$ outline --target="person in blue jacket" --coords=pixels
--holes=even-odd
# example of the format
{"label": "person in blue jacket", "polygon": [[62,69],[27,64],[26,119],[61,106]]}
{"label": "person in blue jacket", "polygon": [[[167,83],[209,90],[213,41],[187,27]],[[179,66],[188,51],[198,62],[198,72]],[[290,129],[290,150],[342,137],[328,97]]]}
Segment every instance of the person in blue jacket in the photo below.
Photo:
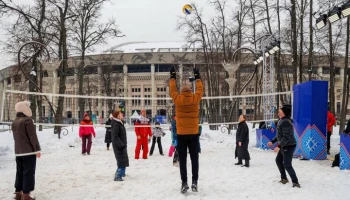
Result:
{"label": "person in blue jacket", "polygon": [[176,147],[175,148],[175,150],[173,160],[173,164],[174,166],[178,166],[179,164],[179,158],[177,146],[177,136],[176,121],[176,117],[174,117],[174,120],[172,122],[172,129],[171,127],[172,132],[171,136],[172,142],[172,146]]}

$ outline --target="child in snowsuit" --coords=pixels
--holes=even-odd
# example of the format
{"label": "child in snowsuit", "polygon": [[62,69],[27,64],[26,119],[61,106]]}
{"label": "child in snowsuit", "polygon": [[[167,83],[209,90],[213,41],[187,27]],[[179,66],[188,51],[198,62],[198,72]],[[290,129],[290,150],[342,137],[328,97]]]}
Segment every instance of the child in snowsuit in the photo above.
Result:
{"label": "child in snowsuit", "polygon": [[175,148],[175,150],[173,160],[173,164],[174,166],[178,166],[179,164],[179,158],[177,146],[177,138],[176,121],[176,116],[172,122],[172,132],[171,136],[172,142],[172,146],[176,147]]}
{"label": "child in snowsuit", "polygon": [[155,146],[156,141],[157,142],[160,155],[164,156],[163,151],[161,143],[161,137],[165,135],[166,134],[162,129],[159,122],[156,122],[155,124],[155,128],[153,130],[153,134],[152,132],[153,137],[152,140],[152,144],[150,152],[150,154],[148,155],[152,156]]}
{"label": "child in snowsuit", "polygon": [[147,138],[152,136],[152,130],[151,128],[149,119],[146,116],[146,111],[142,109],[140,119],[138,119],[135,123],[135,131],[137,138],[137,142],[135,150],[135,159],[139,159],[140,157],[140,152],[142,147],[143,152],[142,157],[143,159],[147,159],[148,153],[148,145],[149,139]]}

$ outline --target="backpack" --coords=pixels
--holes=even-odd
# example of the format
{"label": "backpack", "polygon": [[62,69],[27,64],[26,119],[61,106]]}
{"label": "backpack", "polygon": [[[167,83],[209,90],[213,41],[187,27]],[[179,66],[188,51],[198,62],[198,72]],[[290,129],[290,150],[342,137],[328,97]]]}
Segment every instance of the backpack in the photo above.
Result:
{"label": "backpack", "polygon": [[335,166],[339,167],[340,161],[340,153],[339,153],[335,155],[334,160],[332,164],[332,167],[337,167]]}

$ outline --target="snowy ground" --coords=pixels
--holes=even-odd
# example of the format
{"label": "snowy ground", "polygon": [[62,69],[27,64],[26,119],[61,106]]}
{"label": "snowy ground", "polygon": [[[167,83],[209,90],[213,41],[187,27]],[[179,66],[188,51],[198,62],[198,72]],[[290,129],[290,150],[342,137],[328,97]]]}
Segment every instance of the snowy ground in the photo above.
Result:
{"label": "snowy ground", "polygon": [[[205,127],[201,139],[202,152],[200,156],[199,189],[198,193],[189,192],[184,195],[180,193],[180,182],[179,168],[172,166],[172,158],[165,156],[160,156],[156,147],[154,155],[147,160],[134,160],[135,135],[132,130],[128,130],[128,150],[130,161],[130,167],[126,170],[127,175],[124,182],[113,182],[116,165],[113,151],[106,151],[104,142],[105,128],[97,128],[97,136],[93,141],[91,156],[84,156],[80,155],[81,143],[75,127],[74,133],[69,126],[69,134],[59,141],[50,129],[38,133],[42,148],[42,157],[37,162],[36,189],[34,193],[38,200],[63,200],[118,199],[228,199],[301,199],[311,199],[326,200],[330,199],[349,200],[350,176],[350,171],[342,171],[337,168],[331,168],[331,161],[301,161],[294,158],[293,163],[302,187],[301,189],[293,188],[291,184],[283,185],[279,184],[279,173],[274,161],[276,154],[271,151],[265,151],[255,148],[255,130],[250,128],[250,153],[252,158],[250,169],[234,166],[234,149],[235,135],[229,136],[218,131],[210,131]],[[8,132],[0,132],[0,199],[10,199],[14,191],[15,165],[12,134]],[[339,151],[339,136],[335,134],[332,138],[332,156]],[[163,148],[167,155],[170,143],[170,134],[169,130],[163,140]],[[191,171],[188,167],[189,181],[191,176]]]}

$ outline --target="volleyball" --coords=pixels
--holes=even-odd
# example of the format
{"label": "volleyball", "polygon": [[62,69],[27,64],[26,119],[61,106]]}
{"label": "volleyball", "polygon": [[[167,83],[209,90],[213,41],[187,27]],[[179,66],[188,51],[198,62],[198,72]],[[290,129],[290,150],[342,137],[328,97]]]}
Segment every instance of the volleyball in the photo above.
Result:
{"label": "volleyball", "polygon": [[187,4],[183,6],[183,13],[187,15],[191,14],[193,10],[192,6],[188,4]]}

